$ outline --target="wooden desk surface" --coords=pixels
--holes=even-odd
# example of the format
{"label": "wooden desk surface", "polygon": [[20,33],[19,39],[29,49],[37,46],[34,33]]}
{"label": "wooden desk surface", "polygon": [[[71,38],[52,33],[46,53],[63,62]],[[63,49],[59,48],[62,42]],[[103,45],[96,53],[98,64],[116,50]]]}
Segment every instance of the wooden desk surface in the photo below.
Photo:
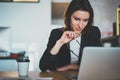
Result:
{"label": "wooden desk surface", "polygon": [[[29,77],[53,77],[53,80],[69,80],[64,77],[67,75],[75,75],[79,72],[75,71],[64,71],[60,72],[57,71],[53,72],[29,72]],[[0,77],[18,77],[18,72],[0,72]]]}

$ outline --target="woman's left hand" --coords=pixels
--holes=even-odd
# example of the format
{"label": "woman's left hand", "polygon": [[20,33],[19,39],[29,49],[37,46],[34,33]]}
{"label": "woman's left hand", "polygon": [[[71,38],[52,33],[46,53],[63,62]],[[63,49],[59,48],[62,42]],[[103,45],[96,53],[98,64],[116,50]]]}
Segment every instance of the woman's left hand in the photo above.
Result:
{"label": "woman's left hand", "polygon": [[72,70],[78,70],[79,69],[79,65],[75,64],[70,64],[60,67],[59,67],[55,70],[59,71],[63,71]]}

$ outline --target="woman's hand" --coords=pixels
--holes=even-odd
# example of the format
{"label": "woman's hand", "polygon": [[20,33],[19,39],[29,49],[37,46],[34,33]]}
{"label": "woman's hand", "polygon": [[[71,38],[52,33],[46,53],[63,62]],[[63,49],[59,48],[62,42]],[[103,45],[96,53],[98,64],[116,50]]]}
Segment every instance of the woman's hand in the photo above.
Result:
{"label": "woman's hand", "polygon": [[63,71],[72,70],[79,70],[79,65],[75,64],[68,64],[70,65],[66,65],[62,67],[59,67],[55,70],[59,71]]}
{"label": "woman's hand", "polygon": [[73,39],[77,38],[78,36],[78,34],[76,32],[72,31],[65,31],[59,40],[58,39],[59,42],[64,44],[69,42]]}
{"label": "woman's hand", "polygon": [[61,37],[56,43],[53,47],[50,52],[52,55],[56,55],[59,51],[63,44],[65,44],[69,42],[73,39],[77,38],[77,37],[80,35],[73,31],[65,31]]}

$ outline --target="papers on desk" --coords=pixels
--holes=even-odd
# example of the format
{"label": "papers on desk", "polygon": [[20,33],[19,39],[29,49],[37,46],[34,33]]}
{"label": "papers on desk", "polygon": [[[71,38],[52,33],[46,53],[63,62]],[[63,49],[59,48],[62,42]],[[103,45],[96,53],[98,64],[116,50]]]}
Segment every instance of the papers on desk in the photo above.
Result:
{"label": "papers on desk", "polygon": [[53,77],[40,77],[36,78],[26,77],[1,77],[0,80],[53,80]]}

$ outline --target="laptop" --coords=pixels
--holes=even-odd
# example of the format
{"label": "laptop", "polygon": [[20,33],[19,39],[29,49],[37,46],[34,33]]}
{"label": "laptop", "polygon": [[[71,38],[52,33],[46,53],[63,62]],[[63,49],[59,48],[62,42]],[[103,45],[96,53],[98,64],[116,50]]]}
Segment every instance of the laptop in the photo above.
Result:
{"label": "laptop", "polygon": [[120,47],[85,47],[83,51],[83,54],[81,62],[80,67],[77,77],[73,76],[72,74],[71,78],[69,74],[69,77],[67,76],[68,79],[73,80],[120,80]]}

